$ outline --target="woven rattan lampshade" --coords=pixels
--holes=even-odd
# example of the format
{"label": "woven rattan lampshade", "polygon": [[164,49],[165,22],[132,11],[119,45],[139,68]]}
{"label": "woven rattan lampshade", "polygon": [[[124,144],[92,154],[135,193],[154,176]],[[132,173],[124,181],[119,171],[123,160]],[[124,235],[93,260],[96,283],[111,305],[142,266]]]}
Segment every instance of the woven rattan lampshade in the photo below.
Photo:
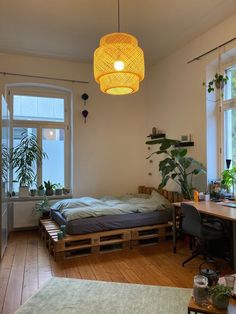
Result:
{"label": "woven rattan lampshade", "polygon": [[101,91],[108,94],[119,95],[129,94],[138,91],[139,87],[139,82],[143,80],[144,76],[144,55],[142,49],[138,46],[138,42],[136,38],[130,34],[117,32],[115,33],[108,34],[102,37],[100,41],[100,46],[94,51],[94,74],[96,82],[100,84]]}

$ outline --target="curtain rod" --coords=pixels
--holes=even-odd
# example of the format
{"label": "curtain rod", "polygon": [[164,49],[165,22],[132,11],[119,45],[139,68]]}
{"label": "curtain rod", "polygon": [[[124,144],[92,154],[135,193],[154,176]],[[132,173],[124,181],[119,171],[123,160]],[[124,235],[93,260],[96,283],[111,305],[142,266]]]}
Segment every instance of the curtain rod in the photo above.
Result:
{"label": "curtain rod", "polygon": [[86,81],[75,80],[67,79],[63,79],[51,77],[43,76],[32,75],[24,74],[15,73],[7,72],[1,72],[0,70],[0,74],[7,75],[18,76],[32,78],[46,79],[51,80],[62,81],[66,82],[77,83],[87,84],[90,82]]}
{"label": "curtain rod", "polygon": [[224,46],[229,43],[235,40],[236,40],[236,37],[234,37],[234,38],[228,41],[227,41],[220,45],[210,50],[195,58],[187,62],[187,64],[191,63],[198,60],[202,57],[209,54],[210,53],[218,49],[218,48],[222,48],[220,47]]}

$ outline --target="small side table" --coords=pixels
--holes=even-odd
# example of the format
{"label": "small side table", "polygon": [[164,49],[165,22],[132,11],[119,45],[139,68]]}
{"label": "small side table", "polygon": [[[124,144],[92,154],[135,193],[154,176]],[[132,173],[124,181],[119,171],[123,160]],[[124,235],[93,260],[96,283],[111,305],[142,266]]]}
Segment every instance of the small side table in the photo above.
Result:
{"label": "small side table", "polygon": [[201,307],[196,304],[195,305],[194,299],[195,298],[191,297],[188,307],[188,314],[195,313],[195,314],[199,313],[208,314],[235,314],[236,312],[236,300],[232,298],[231,297],[230,302],[227,310],[221,310],[216,308],[211,305],[209,305],[206,307]]}

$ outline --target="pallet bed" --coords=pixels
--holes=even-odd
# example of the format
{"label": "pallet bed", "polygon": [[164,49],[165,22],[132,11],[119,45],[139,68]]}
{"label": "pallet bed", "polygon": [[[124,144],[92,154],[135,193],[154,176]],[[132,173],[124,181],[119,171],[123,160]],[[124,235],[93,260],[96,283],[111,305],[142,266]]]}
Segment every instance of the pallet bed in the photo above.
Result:
{"label": "pallet bed", "polygon": [[[57,240],[57,234],[60,230],[60,226],[52,219],[41,219],[39,223],[39,228],[40,234],[43,240],[56,261],[79,256],[107,252],[119,249],[129,249],[141,245],[153,244],[166,239],[172,236],[172,222],[156,225],[146,226],[124,229],[120,229],[100,232],[78,235],[72,235],[66,234],[62,240]],[[181,201],[180,196],[177,192],[163,191],[157,191],[164,196],[171,202]],[[150,194],[154,188],[140,186],[138,190],[141,193]]]}
{"label": "pallet bed", "polygon": [[40,234],[43,240],[56,261],[68,258],[84,255],[107,252],[119,249],[129,249],[141,245],[157,243],[162,240],[163,240],[172,235],[172,223],[156,225],[125,229],[121,229],[88,234],[80,235],[67,235],[61,240],[57,240],[57,234],[60,229],[56,222],[50,219],[41,219],[39,225]]}

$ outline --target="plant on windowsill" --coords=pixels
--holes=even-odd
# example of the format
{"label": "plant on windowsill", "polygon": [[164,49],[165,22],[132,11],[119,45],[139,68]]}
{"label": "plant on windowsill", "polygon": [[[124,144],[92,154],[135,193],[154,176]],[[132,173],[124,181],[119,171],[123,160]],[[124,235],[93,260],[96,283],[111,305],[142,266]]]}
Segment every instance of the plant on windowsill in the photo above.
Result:
{"label": "plant on windowsill", "polygon": [[45,185],[41,184],[37,187],[37,192],[38,196],[43,196],[44,194],[44,186]]}
{"label": "plant on windowsill", "polygon": [[187,149],[179,148],[174,147],[180,142],[176,140],[164,138],[162,139],[154,140],[145,142],[148,145],[153,145],[158,144],[160,145],[159,149],[146,158],[148,159],[155,154],[159,155],[163,154],[167,157],[159,162],[159,170],[162,176],[162,181],[159,185],[160,189],[164,188],[169,180],[171,179],[180,186],[182,194],[185,199],[193,199],[193,190],[195,189],[193,186],[193,177],[206,172],[204,167],[202,164],[191,157],[186,156],[187,154]]}
{"label": "plant on windowsill", "polygon": [[62,195],[63,190],[62,189],[62,185],[60,183],[56,183],[58,184],[55,184],[55,195]]}
{"label": "plant on windowsill", "polygon": [[[229,79],[227,75],[223,75],[218,73],[216,73],[214,77],[210,82],[209,80],[207,87],[208,93],[214,92],[216,88],[218,90],[223,90],[224,87],[227,83],[228,79]],[[206,84],[207,83],[203,82],[203,85],[206,86]]]}
{"label": "plant on windowsill", "polygon": [[37,176],[35,172],[37,168],[37,165],[41,164],[43,158],[47,158],[47,154],[41,150],[38,144],[36,136],[32,134],[28,134],[25,132],[23,132],[20,142],[17,146],[12,149],[10,159],[10,164],[13,170],[15,168],[16,179],[19,183],[19,196],[29,196],[29,186],[33,184],[36,180]]}
{"label": "plant on windowsill", "polygon": [[217,308],[222,309],[227,309],[231,295],[232,291],[231,288],[221,284],[217,284],[217,285],[211,287],[209,291],[209,292],[211,296],[213,305]]}
{"label": "plant on windowsill", "polygon": [[54,190],[55,184],[52,184],[48,179],[47,183],[46,181],[44,181],[44,185],[46,190],[45,194],[48,196],[52,196],[54,194]]}

